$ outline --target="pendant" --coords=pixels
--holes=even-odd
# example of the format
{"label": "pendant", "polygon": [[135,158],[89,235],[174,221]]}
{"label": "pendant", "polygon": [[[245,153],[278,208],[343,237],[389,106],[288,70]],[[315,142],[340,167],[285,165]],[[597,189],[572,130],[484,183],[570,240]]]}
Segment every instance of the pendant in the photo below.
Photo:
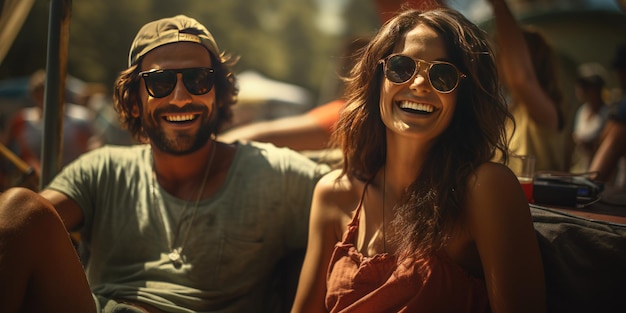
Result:
{"label": "pendant", "polygon": [[183,265],[183,260],[180,254],[180,248],[176,249],[172,249],[172,250],[168,255],[168,257],[174,266],[174,267],[178,269],[179,268]]}

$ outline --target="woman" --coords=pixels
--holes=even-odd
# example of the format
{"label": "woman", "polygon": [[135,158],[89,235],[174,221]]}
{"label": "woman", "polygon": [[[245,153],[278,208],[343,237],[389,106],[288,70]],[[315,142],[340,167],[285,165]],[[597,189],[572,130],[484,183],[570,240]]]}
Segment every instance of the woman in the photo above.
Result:
{"label": "woman", "polygon": [[344,153],[343,168],[328,174],[317,184],[312,204],[308,247],[292,312],[486,312],[545,312],[545,285],[540,254],[527,202],[515,176],[506,166],[489,161],[499,152],[507,161],[505,123],[510,117],[499,88],[493,56],[483,32],[459,13],[451,9],[441,8],[424,12],[412,10],[401,13],[385,24],[365,49],[364,54],[347,79],[347,105],[340,118],[334,140]]}

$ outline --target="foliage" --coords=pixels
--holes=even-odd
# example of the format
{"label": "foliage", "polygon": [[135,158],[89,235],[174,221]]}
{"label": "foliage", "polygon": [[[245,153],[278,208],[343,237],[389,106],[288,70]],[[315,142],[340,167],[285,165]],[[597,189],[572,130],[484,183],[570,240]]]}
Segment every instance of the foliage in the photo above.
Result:
{"label": "foliage", "polygon": [[[343,35],[325,34],[316,25],[316,21],[320,0],[193,0],[73,0],[72,7],[69,43],[68,73],[90,82],[99,82],[110,87],[118,73],[127,66],[128,49],[135,33],[145,22],[162,17],[184,14],[194,17],[206,25],[213,33],[221,49],[241,57],[236,71],[253,69],[270,78],[297,84],[317,93],[336,65],[337,58],[345,40],[355,35],[370,34],[376,30],[379,22],[375,13],[372,1],[352,0],[343,17],[349,26]],[[49,6],[49,1],[36,1],[28,18],[7,56],[0,66],[0,79],[11,78],[28,75],[38,68],[45,68]]]}

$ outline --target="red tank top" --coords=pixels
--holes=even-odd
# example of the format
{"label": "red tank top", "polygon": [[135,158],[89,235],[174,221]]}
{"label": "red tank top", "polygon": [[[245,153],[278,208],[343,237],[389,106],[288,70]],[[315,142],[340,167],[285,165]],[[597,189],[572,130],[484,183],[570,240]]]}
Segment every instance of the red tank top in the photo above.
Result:
{"label": "red tank top", "polygon": [[326,308],[331,312],[385,313],[398,312],[490,312],[487,294],[484,280],[473,277],[455,263],[442,251],[425,259],[397,264],[397,258],[389,254],[378,254],[371,257],[363,256],[355,247],[355,241],[358,230],[361,201],[341,242],[336,243],[327,274]]}

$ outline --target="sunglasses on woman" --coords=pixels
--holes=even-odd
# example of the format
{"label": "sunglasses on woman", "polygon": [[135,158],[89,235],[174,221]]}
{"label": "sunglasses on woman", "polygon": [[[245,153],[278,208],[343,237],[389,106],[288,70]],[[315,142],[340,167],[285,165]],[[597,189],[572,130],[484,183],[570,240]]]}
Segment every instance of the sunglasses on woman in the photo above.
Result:
{"label": "sunglasses on woman", "polygon": [[171,69],[156,69],[140,72],[139,74],[144,80],[147,92],[151,96],[155,98],[163,98],[169,95],[174,89],[177,83],[177,74],[181,72],[183,83],[188,92],[194,95],[202,95],[208,93],[212,88],[214,84],[214,69],[198,67],[199,68]]}
{"label": "sunglasses on woman", "polygon": [[411,80],[419,71],[422,65],[425,64],[428,66],[426,70],[429,81],[432,87],[440,93],[450,93],[459,85],[460,79],[467,76],[460,72],[454,64],[442,61],[436,61],[430,62],[423,60],[414,58],[401,54],[393,54],[379,61],[383,65],[385,77],[394,84],[398,85],[403,84]]}

